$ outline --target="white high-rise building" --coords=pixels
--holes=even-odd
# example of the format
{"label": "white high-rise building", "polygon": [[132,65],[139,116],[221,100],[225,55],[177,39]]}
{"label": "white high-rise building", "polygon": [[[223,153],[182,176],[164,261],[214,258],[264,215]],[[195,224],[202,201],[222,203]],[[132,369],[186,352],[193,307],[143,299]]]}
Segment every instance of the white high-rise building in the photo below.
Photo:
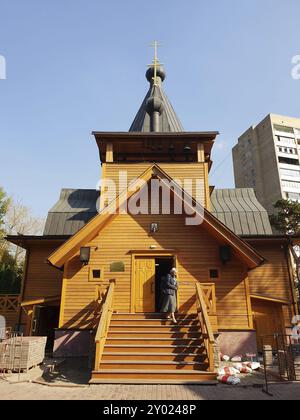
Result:
{"label": "white high-rise building", "polygon": [[256,126],[251,127],[239,138],[238,143],[233,149],[233,158],[235,182],[237,188],[249,187],[254,188],[258,199],[270,214],[274,213],[273,205],[280,199],[300,200],[300,119],[271,114]]}

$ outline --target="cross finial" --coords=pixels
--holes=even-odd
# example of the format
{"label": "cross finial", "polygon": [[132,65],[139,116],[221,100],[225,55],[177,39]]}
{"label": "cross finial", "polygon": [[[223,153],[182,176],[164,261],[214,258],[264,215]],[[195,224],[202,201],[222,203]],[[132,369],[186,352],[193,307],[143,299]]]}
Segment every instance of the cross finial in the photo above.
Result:
{"label": "cross finial", "polygon": [[154,46],[154,58],[152,64],[148,66],[154,68],[154,73],[153,82],[154,86],[157,86],[158,84],[157,75],[157,71],[160,64],[157,55],[157,50],[160,45],[157,41],[154,41],[151,45],[153,48]]}

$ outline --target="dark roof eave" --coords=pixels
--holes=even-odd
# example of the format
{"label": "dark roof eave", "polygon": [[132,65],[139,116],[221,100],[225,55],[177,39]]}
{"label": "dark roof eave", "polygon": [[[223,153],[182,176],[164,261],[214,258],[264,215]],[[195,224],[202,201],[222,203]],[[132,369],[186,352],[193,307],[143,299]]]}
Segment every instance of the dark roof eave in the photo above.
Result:
{"label": "dark roof eave", "polygon": [[107,138],[111,139],[114,138],[118,138],[118,140],[122,140],[122,138],[128,140],[128,138],[140,138],[152,136],[160,137],[175,137],[192,138],[196,139],[200,137],[207,138],[208,141],[216,138],[220,134],[218,131],[198,132],[110,132],[92,131],[92,135],[96,137],[102,137],[103,139]]}
{"label": "dark roof eave", "polygon": [[29,242],[42,242],[40,241],[46,242],[46,241],[50,242],[54,242],[56,241],[61,242],[66,240],[70,238],[71,235],[9,235],[5,237],[6,240],[25,249],[27,249]]}
{"label": "dark roof eave", "polygon": [[292,236],[284,235],[280,235],[276,234],[278,235],[240,235],[240,237],[246,240],[269,240],[267,241],[276,240],[287,241],[291,239],[293,240],[294,239],[300,240],[300,235],[290,235]]}

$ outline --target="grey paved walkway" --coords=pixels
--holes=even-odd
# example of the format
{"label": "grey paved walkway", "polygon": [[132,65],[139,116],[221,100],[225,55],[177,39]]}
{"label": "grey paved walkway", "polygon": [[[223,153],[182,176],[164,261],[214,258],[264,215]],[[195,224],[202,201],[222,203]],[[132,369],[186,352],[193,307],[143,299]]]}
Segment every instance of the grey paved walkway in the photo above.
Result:
{"label": "grey paved walkway", "polygon": [[19,399],[24,400],[98,400],[190,400],[262,400],[260,399],[270,400],[274,399],[281,400],[300,400],[300,384],[292,384],[274,385],[270,387],[274,395],[273,399],[263,393],[261,389],[257,389],[252,387],[243,388],[220,385],[214,387],[200,386],[166,385],[98,385],[76,388],[50,387],[31,383],[9,384],[0,379],[0,400],[15,400]]}

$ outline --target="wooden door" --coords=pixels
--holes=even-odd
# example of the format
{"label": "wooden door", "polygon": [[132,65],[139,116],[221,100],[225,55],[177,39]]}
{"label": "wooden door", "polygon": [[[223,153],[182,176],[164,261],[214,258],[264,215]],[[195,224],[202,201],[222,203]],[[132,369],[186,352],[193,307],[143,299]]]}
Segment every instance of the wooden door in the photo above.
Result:
{"label": "wooden door", "polygon": [[135,259],[135,312],[155,312],[155,259],[147,257],[139,257]]}
{"label": "wooden door", "polygon": [[[263,352],[263,345],[270,345],[276,350],[277,345],[276,340],[273,339],[274,334],[284,334],[284,323],[283,318],[282,305],[279,304],[261,300],[254,300],[252,303],[252,308],[254,320],[254,325],[256,330],[257,336],[258,351]],[[264,336],[264,339],[261,338]]]}

